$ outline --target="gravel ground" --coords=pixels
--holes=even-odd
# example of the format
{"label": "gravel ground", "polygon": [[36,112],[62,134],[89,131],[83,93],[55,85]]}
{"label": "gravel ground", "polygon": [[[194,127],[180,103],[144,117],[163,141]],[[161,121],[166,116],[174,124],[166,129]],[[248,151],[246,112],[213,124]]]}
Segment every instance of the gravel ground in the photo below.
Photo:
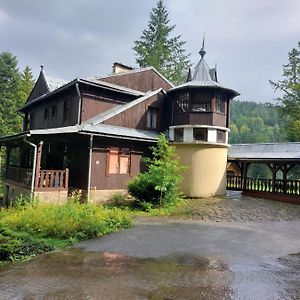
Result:
{"label": "gravel ground", "polygon": [[188,199],[184,205],[180,206],[172,217],[187,219],[191,219],[207,221],[214,221],[218,222],[222,221],[233,222],[240,221],[238,222],[259,221],[281,221],[300,220],[300,205],[281,202],[257,198],[241,195],[241,192],[230,192],[224,197],[217,197],[198,199]]}

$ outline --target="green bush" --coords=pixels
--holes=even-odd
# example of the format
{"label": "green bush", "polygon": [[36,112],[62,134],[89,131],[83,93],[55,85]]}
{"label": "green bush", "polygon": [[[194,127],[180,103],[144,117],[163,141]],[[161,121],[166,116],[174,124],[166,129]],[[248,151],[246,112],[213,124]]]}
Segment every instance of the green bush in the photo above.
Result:
{"label": "green bush", "polygon": [[168,145],[168,142],[165,136],[161,133],[156,147],[152,147],[152,159],[148,158],[144,158],[144,161],[147,167],[147,172],[138,175],[128,183],[128,192],[140,202],[148,202],[155,206],[167,205],[176,202],[180,195],[178,188],[178,186],[182,179],[182,174],[184,167],[180,166],[179,162],[176,156],[174,147]]}

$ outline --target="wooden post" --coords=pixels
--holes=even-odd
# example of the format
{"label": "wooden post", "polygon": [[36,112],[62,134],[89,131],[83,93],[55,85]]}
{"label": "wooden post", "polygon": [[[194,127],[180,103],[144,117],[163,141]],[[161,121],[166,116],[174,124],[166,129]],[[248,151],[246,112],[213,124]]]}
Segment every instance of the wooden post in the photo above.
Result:
{"label": "wooden post", "polygon": [[242,173],[242,189],[244,193],[246,190],[247,176],[247,172],[249,164],[250,163],[244,162],[243,161],[241,169]]}
{"label": "wooden post", "polygon": [[65,170],[65,187],[63,187],[67,190],[68,190],[68,186],[69,176],[69,170],[67,167]]}
{"label": "wooden post", "polygon": [[36,165],[35,174],[32,175],[35,176],[35,188],[36,190],[39,186],[39,180],[41,165],[42,150],[43,146],[43,142],[40,142],[38,146],[37,152]]}

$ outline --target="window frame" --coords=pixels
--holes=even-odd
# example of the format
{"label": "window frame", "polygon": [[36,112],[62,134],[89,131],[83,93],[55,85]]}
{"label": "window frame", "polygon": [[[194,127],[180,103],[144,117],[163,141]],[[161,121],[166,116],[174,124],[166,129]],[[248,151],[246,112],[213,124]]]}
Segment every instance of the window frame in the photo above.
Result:
{"label": "window frame", "polygon": [[52,119],[56,119],[57,117],[57,106],[58,105],[55,104],[51,105],[51,115]]}
{"label": "window frame", "polygon": [[[146,113],[146,128],[148,129],[152,129],[157,130],[158,128],[158,120],[159,110],[158,108],[149,106]],[[155,123],[154,122],[155,119]],[[154,117],[155,115],[155,118]]]}
{"label": "window frame", "polygon": [[[108,176],[111,175],[130,175],[131,173],[131,153],[130,149],[126,148],[110,147],[107,151],[107,160],[106,173]],[[124,173],[122,167],[123,166],[122,162],[121,162],[123,158],[127,159],[127,169]],[[114,156],[117,155],[116,165],[115,168],[111,165],[112,161],[112,156]]]}
{"label": "window frame", "polygon": [[[208,129],[206,128],[198,127],[194,127],[193,130],[193,139],[194,141],[207,142],[208,140]],[[204,139],[196,139],[196,131],[203,131],[204,135]]]}
{"label": "window frame", "polygon": [[65,122],[70,121],[71,117],[71,100],[69,99],[65,99],[63,103],[63,122]]}

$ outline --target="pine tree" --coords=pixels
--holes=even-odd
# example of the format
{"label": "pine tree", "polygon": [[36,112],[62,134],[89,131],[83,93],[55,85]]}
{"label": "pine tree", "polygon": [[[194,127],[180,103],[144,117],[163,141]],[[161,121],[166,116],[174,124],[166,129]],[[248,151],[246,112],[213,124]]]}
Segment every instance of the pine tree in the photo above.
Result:
{"label": "pine tree", "polygon": [[274,89],[280,91],[284,94],[277,99],[279,103],[280,107],[280,111],[283,116],[287,116],[288,120],[286,128],[287,135],[289,140],[294,141],[300,141],[300,80],[300,42],[298,42],[298,49],[294,48],[289,52],[288,57],[289,61],[288,64],[283,66],[283,79],[277,82],[270,81],[270,82]]}
{"label": "pine tree", "polygon": [[21,78],[17,66],[18,62],[15,56],[8,52],[2,52],[0,55],[0,136],[2,136],[20,132],[22,125],[22,120],[21,115],[17,114],[17,110],[21,107],[22,103],[20,97],[20,88]]}
{"label": "pine tree", "polygon": [[28,66],[27,65],[21,75],[20,94],[20,102],[21,100],[24,104],[30,94],[34,84],[34,81],[31,68]]}
{"label": "pine tree", "polygon": [[150,20],[148,24],[148,28],[143,31],[139,41],[134,41],[135,45],[133,49],[136,53],[136,62],[142,67],[152,66],[168,79],[175,84],[182,83],[186,78],[189,65],[189,59],[183,47],[185,43],[184,41],[180,41],[181,37],[180,35],[171,37],[171,34],[175,27],[175,25],[169,25],[168,13],[163,1],[164,0],[158,0],[157,5],[150,13]]}

